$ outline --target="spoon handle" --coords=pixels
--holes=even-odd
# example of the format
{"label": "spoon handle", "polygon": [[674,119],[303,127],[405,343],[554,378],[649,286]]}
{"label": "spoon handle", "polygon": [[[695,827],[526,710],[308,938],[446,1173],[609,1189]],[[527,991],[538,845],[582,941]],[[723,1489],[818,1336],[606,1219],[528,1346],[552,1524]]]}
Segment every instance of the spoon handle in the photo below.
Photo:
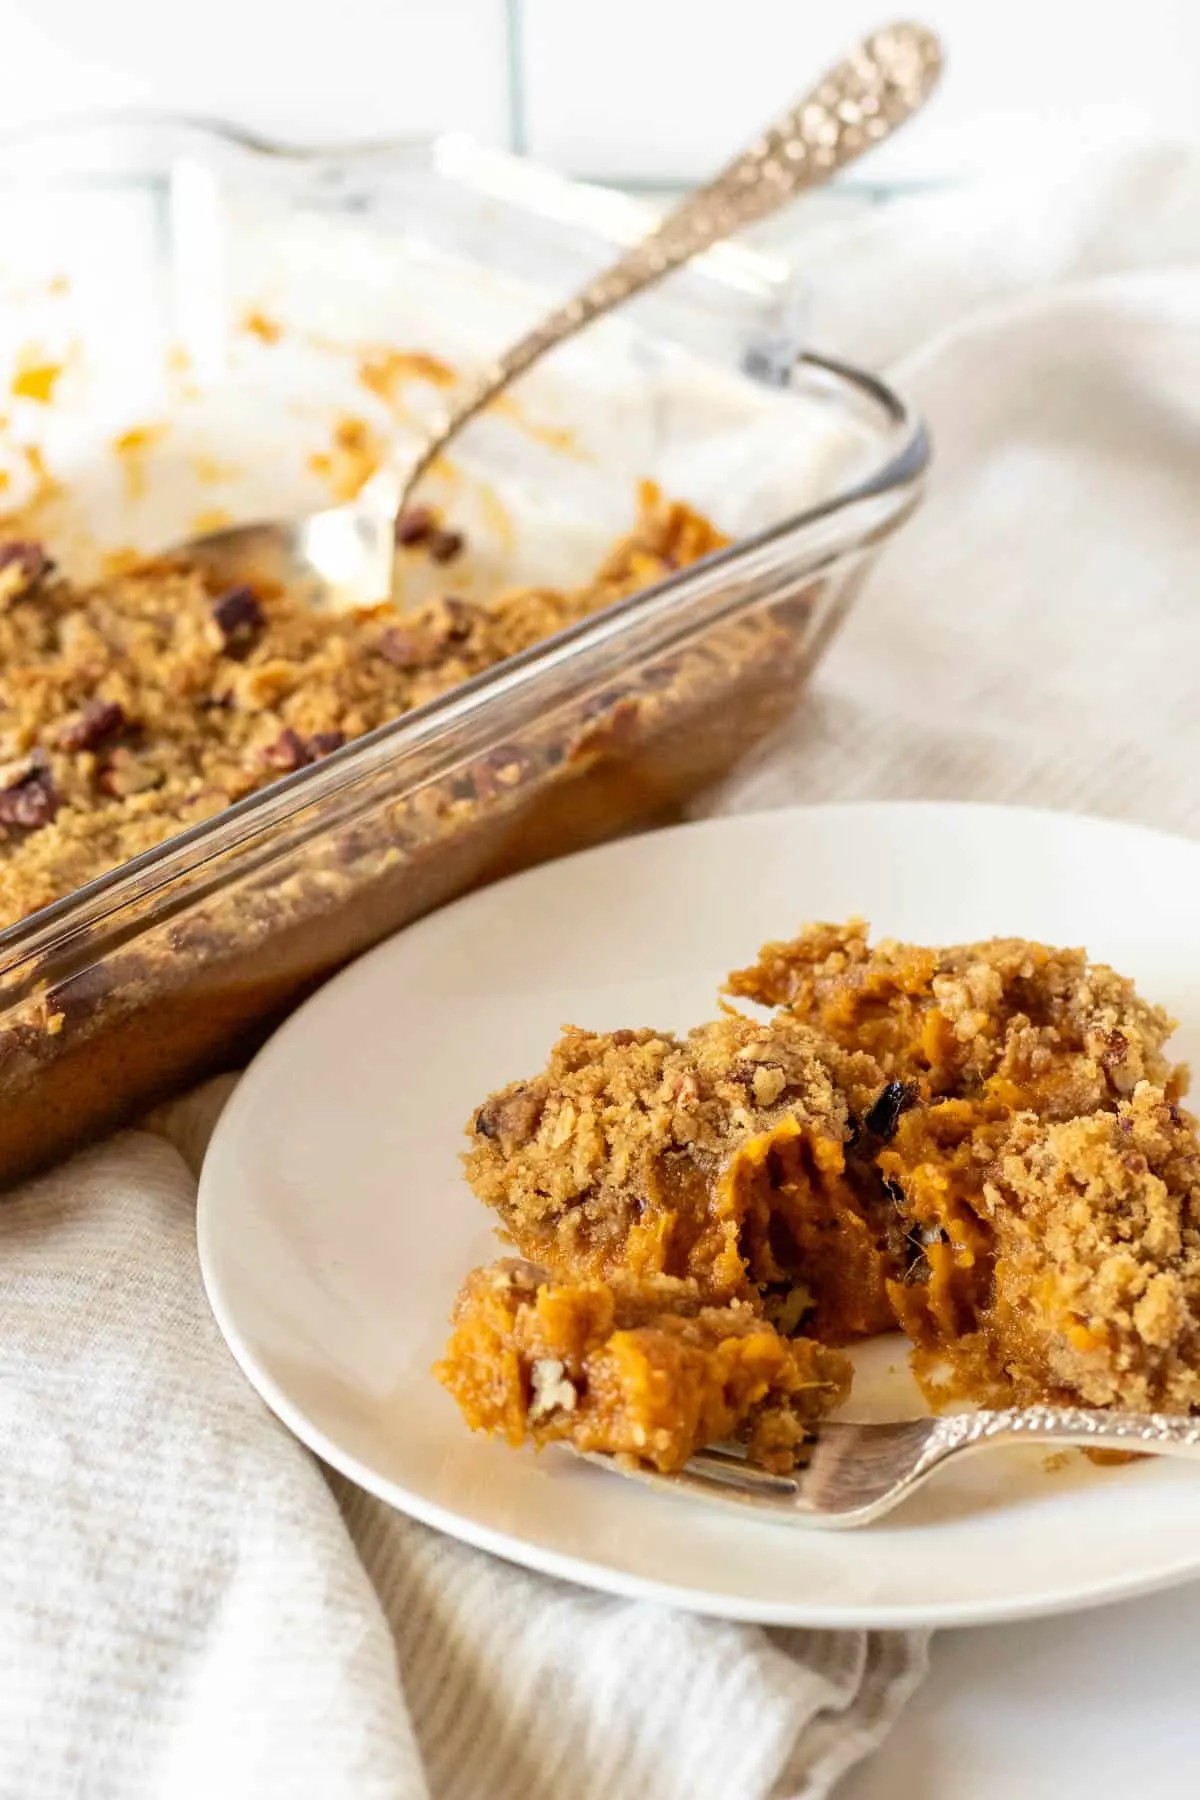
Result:
{"label": "spoon handle", "polygon": [[886,138],[922,108],[936,84],[942,64],[941,46],[932,31],[913,23],[895,23],[868,36],[831,68],[810,93],[709,183],[688,196],[656,228],[507,350],[464,395],[405,471],[401,505],[423,473],[462,427],[514,380],[549,351],[686,262],[742,228],[763,219],[799,193],[820,185]]}

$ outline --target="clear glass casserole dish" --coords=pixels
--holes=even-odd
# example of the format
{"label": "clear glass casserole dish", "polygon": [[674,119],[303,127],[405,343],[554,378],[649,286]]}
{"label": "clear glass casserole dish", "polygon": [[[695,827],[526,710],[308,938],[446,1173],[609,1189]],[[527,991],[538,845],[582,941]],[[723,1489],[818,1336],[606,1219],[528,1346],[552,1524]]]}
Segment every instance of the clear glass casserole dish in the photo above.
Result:
{"label": "clear glass casserole dish", "polygon": [[[482,596],[509,582],[581,581],[632,516],[638,482],[649,478],[700,509],[733,539],[730,546],[480,675],[0,932],[0,1183],[7,1184],[189,1081],[244,1057],[289,1008],[347,959],[434,906],[501,874],[661,819],[759,745],[790,708],[881,544],[916,505],[929,450],[921,424],[880,380],[805,351],[802,295],[785,266],[724,246],[561,353],[473,431],[432,479],[432,497],[467,533],[471,556],[453,575],[454,592]],[[80,575],[226,519],[298,512],[352,491],[386,442],[419,432],[447,384],[503,343],[646,227],[642,208],[453,139],[333,153],[284,151],[208,125],[146,118],[100,121],[0,143],[0,380],[9,391],[0,432],[0,508]]]}

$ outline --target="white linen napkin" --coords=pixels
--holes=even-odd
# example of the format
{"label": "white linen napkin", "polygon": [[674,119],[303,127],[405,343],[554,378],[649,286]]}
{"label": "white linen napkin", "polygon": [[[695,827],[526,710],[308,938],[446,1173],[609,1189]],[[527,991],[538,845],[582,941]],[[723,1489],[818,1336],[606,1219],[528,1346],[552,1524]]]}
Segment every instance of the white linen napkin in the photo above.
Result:
{"label": "white linen napkin", "polygon": [[[28,1187],[0,1207],[0,1798],[142,1795],[181,1800],[279,1795],[361,1800],[817,1800],[881,1741],[925,1666],[920,1634],[768,1632],[592,1594],[505,1565],[398,1516],[318,1466],[263,1409],[224,1350],[201,1293],[193,1240],[194,1173],[228,1084],[218,1084]],[[696,809],[702,813],[812,799],[948,795],[1090,808],[1192,831],[1200,825],[1200,712],[1191,694],[1200,666],[1199,550],[1192,522],[1200,426],[1200,160],[1170,147],[1130,146],[1081,167],[1050,191],[1045,176],[894,202],[879,213],[797,239],[813,286],[815,339],[866,360],[908,359],[900,374],[933,423],[938,463],[926,509],[891,549],[782,742]]]}
{"label": "white linen napkin", "polygon": [[[831,227],[802,250],[814,290],[814,336],[867,361],[876,338],[904,354],[890,372],[930,422],[936,460],[926,503],[888,550],[788,728],[755,767],[743,768],[693,809],[697,816],[801,802],[895,798],[971,799],[1091,811],[1190,834],[1200,828],[1200,540],[1195,527],[1200,447],[1200,159],[1192,152],[1146,146],[1086,160],[1066,188],[1047,193],[1028,183],[899,201],[847,227]],[[922,298],[935,331],[923,340],[917,327]],[[1168,265],[1150,267],[1156,234]]]}
{"label": "white linen napkin", "polygon": [[762,1795],[819,1795],[881,1738],[925,1667],[921,1636],[761,1630],[598,1595],[509,1566],[403,1518],[318,1465],[266,1411],[229,1358],[203,1299],[194,1247],[195,1166],[230,1083],[220,1082],[154,1116],[154,1132],[129,1132],[31,1185],[0,1208],[0,1789],[6,1800],[147,1795],[159,1800],[259,1800],[274,1795],[343,1800],[726,1800]]}

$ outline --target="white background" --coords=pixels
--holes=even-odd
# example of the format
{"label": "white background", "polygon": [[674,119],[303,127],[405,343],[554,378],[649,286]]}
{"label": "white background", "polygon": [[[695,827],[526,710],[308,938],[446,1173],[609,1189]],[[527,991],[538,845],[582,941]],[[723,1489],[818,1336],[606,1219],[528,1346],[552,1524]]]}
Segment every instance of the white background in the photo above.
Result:
{"label": "white background", "polygon": [[[890,17],[887,0],[332,0],[0,0],[0,70],[3,129],[92,107],[135,104],[220,114],[295,138],[369,136],[456,126],[533,153],[572,171],[657,185],[705,174],[795,96],[848,39]],[[1200,134],[1200,4],[1195,0],[927,0],[913,9],[945,36],[953,75],[926,117],[867,167],[879,182],[936,178],[1021,155],[1044,124],[1072,116],[1080,133],[1110,128],[1114,112],[1127,123],[1150,122],[1163,136]]]}

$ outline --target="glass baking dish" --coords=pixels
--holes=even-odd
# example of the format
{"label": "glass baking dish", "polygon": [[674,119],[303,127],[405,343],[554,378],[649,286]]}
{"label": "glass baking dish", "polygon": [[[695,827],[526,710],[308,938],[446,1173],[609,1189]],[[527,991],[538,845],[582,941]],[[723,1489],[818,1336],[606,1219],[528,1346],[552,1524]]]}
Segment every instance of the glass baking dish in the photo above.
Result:
{"label": "glass baking dish", "polygon": [[[431,496],[467,533],[471,556],[453,575],[454,592],[482,595],[509,581],[581,581],[631,519],[644,478],[694,504],[732,537],[730,546],[495,668],[0,932],[0,1185],[11,1182],[216,1067],[236,1065],[296,1002],[349,958],[434,906],[512,870],[672,816],[686,798],[757,748],[787,713],[882,543],[916,505],[929,451],[921,423],[883,382],[806,349],[803,293],[785,266],[726,245],[561,352],[469,433],[432,481]],[[116,118],[0,141],[0,379],[10,392],[0,436],[2,505],[79,575],[224,519],[296,512],[350,491],[386,441],[420,433],[443,391],[646,228],[643,208],[453,138],[334,152],[285,150],[215,127],[171,119]]]}

